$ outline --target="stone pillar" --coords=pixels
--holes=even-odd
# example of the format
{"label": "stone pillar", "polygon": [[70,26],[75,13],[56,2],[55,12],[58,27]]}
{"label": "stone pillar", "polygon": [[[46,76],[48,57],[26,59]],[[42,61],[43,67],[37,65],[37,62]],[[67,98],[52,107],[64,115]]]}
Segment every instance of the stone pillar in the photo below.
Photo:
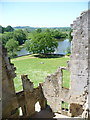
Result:
{"label": "stone pillar", "polygon": [[47,104],[48,102],[53,112],[56,112],[61,111],[61,98],[62,84],[62,78],[63,72],[62,74],[62,69],[65,69],[62,67],[60,67],[55,73],[47,76],[45,81],[42,86],[43,91],[44,95],[47,100]]}
{"label": "stone pillar", "polygon": [[35,106],[36,100],[35,102],[34,98],[33,94],[34,96],[33,91],[34,91],[33,84],[28,78],[27,75],[22,75],[21,77],[23,85],[23,89],[25,97],[25,101],[26,113],[26,117],[29,117],[35,113]]}
{"label": "stone pillar", "polygon": [[88,12],[88,47],[89,45],[88,50],[88,54],[89,52],[88,56],[89,58],[88,63],[89,73],[88,77],[89,75],[89,79],[88,92],[89,90],[88,102],[89,114],[88,115],[90,120],[90,1],[88,4],[89,11]]}
{"label": "stone pillar", "polygon": [[5,48],[2,48],[2,54],[0,54],[1,55],[0,57],[2,57],[2,117],[5,118],[9,118],[13,116],[13,118],[19,117],[18,108],[19,107],[18,102],[16,96],[14,85],[13,79],[16,77],[15,71],[16,69],[12,63],[11,63],[9,58],[7,56],[7,52]]}
{"label": "stone pillar", "polygon": [[2,44],[0,40],[0,80],[1,78],[0,83],[0,119],[2,119],[2,56],[1,58],[2,54]]}
{"label": "stone pillar", "polygon": [[41,94],[40,96],[39,103],[41,107],[41,110],[45,109],[47,106],[47,101],[45,97],[44,96],[42,88],[42,84],[39,84],[39,89],[41,90],[39,90]]}
{"label": "stone pillar", "polygon": [[22,109],[23,116],[26,116],[26,106],[25,105],[21,107]]}

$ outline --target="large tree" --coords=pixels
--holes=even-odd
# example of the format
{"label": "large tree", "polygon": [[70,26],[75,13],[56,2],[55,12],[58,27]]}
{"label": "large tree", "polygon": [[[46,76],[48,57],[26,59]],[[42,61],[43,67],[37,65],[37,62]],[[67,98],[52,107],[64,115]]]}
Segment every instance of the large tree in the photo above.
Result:
{"label": "large tree", "polygon": [[13,32],[7,32],[5,33],[0,36],[2,38],[2,42],[4,46],[5,46],[8,40],[13,38]]}
{"label": "large tree", "polygon": [[0,33],[4,33],[4,29],[6,29],[0,25]]}
{"label": "large tree", "polygon": [[17,30],[15,30],[13,36],[13,38],[19,42],[19,45],[23,44],[27,38],[26,39],[26,35],[23,30],[19,29]]}
{"label": "large tree", "polygon": [[37,33],[41,33],[42,31],[41,27],[40,29],[39,27],[36,31]]}
{"label": "large tree", "polygon": [[5,30],[7,32],[11,32],[15,30],[13,29],[10,25],[6,27]]}
{"label": "large tree", "polygon": [[9,39],[8,42],[7,42],[5,47],[7,48],[8,53],[10,57],[14,57],[16,54],[16,50],[17,52],[18,46],[19,46],[18,41],[17,41],[13,39]]}
{"label": "large tree", "polygon": [[61,32],[59,30],[56,30],[52,31],[52,34],[54,38],[59,39],[63,39],[64,37],[64,39],[69,35],[67,33]]}
{"label": "large tree", "polygon": [[56,47],[57,47],[58,43],[57,43],[56,39],[53,38],[49,32],[40,32],[42,33],[37,33],[33,34],[32,38],[30,40],[30,47],[29,52],[37,53],[42,54],[46,54],[54,52]]}

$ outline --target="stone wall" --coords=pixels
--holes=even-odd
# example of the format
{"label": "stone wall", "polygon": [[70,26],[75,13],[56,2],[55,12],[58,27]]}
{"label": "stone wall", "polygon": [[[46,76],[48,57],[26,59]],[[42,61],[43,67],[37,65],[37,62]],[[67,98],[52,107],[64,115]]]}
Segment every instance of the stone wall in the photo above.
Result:
{"label": "stone wall", "polygon": [[[89,48],[88,46],[88,51],[89,55],[88,53],[89,58],[88,63],[89,75],[89,84],[88,88],[89,94],[87,102],[88,102],[87,105],[88,103],[89,113],[89,120],[90,118],[90,11],[88,11],[88,44]],[[89,10],[90,8],[90,1],[89,3]],[[86,108],[87,108],[87,107],[86,106]]]}
{"label": "stone wall", "polygon": [[35,105],[38,101],[41,107],[41,110],[45,109],[47,104],[47,102],[43,94],[42,88],[40,83],[39,86],[36,88],[33,87],[33,82],[32,82],[28,79],[27,75],[23,75],[21,76],[22,80],[24,93],[25,99],[24,103],[25,101],[26,116],[29,117],[35,113]]}
{"label": "stone wall", "polygon": [[[5,118],[21,118],[19,117],[27,118],[34,114],[35,114],[36,110],[35,112],[35,105],[38,101],[41,107],[41,110],[46,108],[47,102],[43,94],[43,92],[40,84],[37,88],[35,88],[33,87],[33,83],[28,79],[27,75],[22,75],[21,80],[22,78],[23,91],[21,91],[17,93],[15,91],[13,79],[14,79],[16,75],[15,72],[16,69],[13,64],[11,64],[10,60],[7,56],[7,52],[5,48],[3,48],[2,51],[2,94],[3,92],[2,97],[2,116],[3,120]],[[20,107],[22,111],[22,115],[21,117],[19,111]]]}
{"label": "stone wall", "polygon": [[[70,71],[70,88],[68,89],[62,88],[63,72],[63,68],[59,68],[57,72],[55,74],[48,76],[43,84],[43,88],[44,94],[47,100],[50,105],[50,106],[54,112],[58,112],[63,113],[61,103],[62,105],[62,101],[69,103],[69,110],[67,114],[70,116],[78,116],[82,114],[84,114],[85,109],[87,109],[86,111],[90,108],[86,107],[88,108],[85,107],[88,106],[88,90],[89,82],[90,66],[89,68],[90,60],[90,54],[89,56],[90,50],[90,37],[88,37],[88,31],[90,28],[90,22],[89,24],[88,19],[90,12],[90,11],[86,11],[82,13],[81,13],[80,17],[79,17],[75,20],[71,26],[72,26],[73,31],[72,35],[73,35],[72,45],[71,52],[70,60],[66,69]],[[87,113],[85,113],[86,115],[87,117]],[[85,115],[84,116],[85,118]]]}
{"label": "stone wall", "polygon": [[[85,102],[85,96],[82,94],[84,94],[84,91],[87,91],[88,79],[89,79],[88,76],[88,60],[89,58],[88,53],[89,55],[88,50],[89,45],[88,40],[88,12],[83,12],[80,17],[77,18],[75,22],[74,20],[72,27],[73,31],[72,36],[73,34],[72,47],[72,52],[70,60],[70,65],[71,77],[70,75],[71,79],[71,92],[72,96],[71,96],[70,100],[76,103],[77,102],[81,103],[82,105],[84,100]],[[85,92],[86,95],[88,93],[86,92]],[[82,96],[83,95],[83,98]]]}
{"label": "stone wall", "polygon": [[[89,69],[90,60],[89,62],[90,56],[89,57],[90,49],[90,39],[88,35],[88,32],[90,28],[90,24],[88,20],[89,20],[90,11],[86,11],[82,13],[81,13],[80,17],[77,18],[73,23],[72,27],[73,31],[72,36],[73,34],[72,47],[72,52],[70,62],[70,69],[71,73],[70,77],[71,81],[71,88],[70,92],[71,96],[70,99],[70,103],[77,103],[81,105],[82,105],[82,106],[85,111],[85,105],[88,100],[88,96],[89,90],[88,91],[89,81],[89,75],[90,67]],[[88,107],[87,109],[89,109]]]}
{"label": "stone wall", "polygon": [[18,112],[15,112],[14,116],[13,114],[12,114],[14,110],[16,110],[17,107],[18,109],[18,103],[16,97],[14,86],[14,84],[13,80],[16,75],[14,71],[15,71],[15,66],[14,68],[13,64],[11,64],[7,56],[7,52],[6,49],[3,48],[2,51],[2,94],[3,92],[2,97],[2,116],[7,117],[11,116],[12,117],[16,117],[18,116]]}
{"label": "stone wall", "polygon": [[[2,57],[0,57],[0,80],[1,78],[0,83],[0,120],[2,117]],[[0,56],[2,56],[2,45],[0,40]]]}
{"label": "stone wall", "polygon": [[54,113],[55,112],[59,112],[62,113],[61,105],[62,101],[66,100],[64,99],[67,98],[69,90],[68,88],[64,88],[62,87],[62,83],[63,79],[62,81],[63,77],[63,70],[68,70],[68,68],[62,67],[60,67],[56,72],[56,73],[50,75],[46,77],[45,83],[44,81],[42,88],[43,88],[43,90],[44,94],[47,100],[47,101],[52,109]]}

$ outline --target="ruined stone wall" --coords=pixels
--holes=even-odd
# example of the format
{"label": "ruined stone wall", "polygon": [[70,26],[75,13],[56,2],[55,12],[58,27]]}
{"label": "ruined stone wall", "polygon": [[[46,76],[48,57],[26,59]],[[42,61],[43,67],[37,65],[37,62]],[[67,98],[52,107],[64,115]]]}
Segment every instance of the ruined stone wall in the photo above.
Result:
{"label": "ruined stone wall", "polygon": [[[2,116],[3,120],[5,118],[18,118],[22,117],[25,118],[29,117],[35,113],[36,112],[35,109],[35,105],[38,101],[41,107],[41,109],[44,109],[46,107],[47,103],[47,102],[43,94],[43,92],[40,84],[37,88],[35,88],[33,87],[33,83],[31,82],[30,81],[27,77],[27,75],[22,75],[22,81],[23,91],[17,92],[17,93],[15,92],[14,83],[13,79],[16,77],[15,71],[16,69],[13,64],[11,64],[10,60],[7,56],[7,52],[5,48],[2,49],[2,54],[0,54],[2,58]],[[19,112],[20,107],[22,111],[22,116],[20,116],[20,110]]]}
{"label": "ruined stone wall", "polygon": [[[90,26],[88,21],[88,17],[90,13],[90,11],[85,11],[87,12],[84,12],[74,21],[72,25],[73,33],[72,32],[73,38],[72,42],[71,53],[70,62],[68,62],[68,66],[69,67],[65,68],[69,70],[71,74],[70,75],[70,89],[68,89],[62,88],[62,83],[63,73],[62,68],[61,68],[57,70],[59,71],[54,74],[47,77],[45,83],[44,81],[43,88],[44,94],[47,100],[50,104],[51,107],[54,112],[59,112],[63,113],[61,109],[61,102],[64,101],[69,103],[69,110],[68,115],[73,116],[77,116],[81,115],[88,105],[88,89],[89,82],[90,66],[89,68],[90,60],[90,37],[88,37],[88,31]],[[87,102],[87,105],[84,104],[86,104]],[[87,109],[89,109],[88,107]]]}
{"label": "ruined stone wall", "polygon": [[[2,57],[0,57],[0,120],[2,117]],[[2,45],[0,40],[0,56],[2,56]]]}
{"label": "ruined stone wall", "polygon": [[46,108],[47,102],[43,94],[42,87],[41,89],[41,84],[38,84],[40,85],[36,88],[34,88],[33,83],[34,82],[32,82],[28,79],[27,75],[23,75],[21,76],[23,84],[23,87],[25,99],[24,103],[25,101],[25,109],[26,113],[25,117],[28,117],[34,114],[35,112],[35,105],[38,101],[40,105],[41,106],[41,110]]}
{"label": "ruined stone wall", "polygon": [[[72,49],[72,53],[70,61],[71,81],[71,89],[70,93],[71,95],[70,99],[70,103],[77,103],[81,105],[82,105],[83,109],[87,111],[86,116],[87,116],[89,108],[90,109],[88,105],[89,105],[88,102],[89,86],[89,82],[90,66],[89,68],[90,60],[89,62],[90,58],[90,38],[88,32],[90,28],[89,18],[90,12],[90,11],[86,11],[86,12],[81,13],[80,17],[77,18],[73,23],[72,27],[73,31],[72,36],[73,34]],[[85,118],[85,115],[84,116]]]}
{"label": "ruined stone wall", "polygon": [[76,103],[77,102],[83,104],[83,101],[85,101],[85,96],[84,94],[88,95],[87,94],[87,92],[88,78],[89,80],[88,76],[89,72],[88,65],[88,60],[89,58],[88,53],[89,55],[88,51],[89,47],[88,44],[89,46],[88,35],[88,12],[83,12],[73,23],[72,27],[73,31],[72,36],[73,34],[72,47],[72,52],[70,60],[70,65],[71,77],[70,75],[71,79],[71,95],[72,95],[70,99],[71,101],[72,103],[72,101]]}
{"label": "ruined stone wall", "polygon": [[15,71],[15,66],[14,68],[13,64],[11,64],[7,56],[7,52],[6,49],[3,48],[2,51],[2,57],[1,55],[2,59],[2,94],[3,92],[2,97],[2,116],[5,117],[10,117],[8,116],[16,117],[18,116],[18,112],[16,112],[13,116],[12,111],[15,110],[17,107],[18,109],[18,103],[16,97],[14,86],[14,84],[13,80],[16,75],[14,71]]}
{"label": "ruined stone wall", "polygon": [[63,70],[68,70],[68,68],[62,67],[60,67],[55,73],[48,76],[46,78],[45,82],[44,82],[42,87],[43,89],[44,94],[47,100],[47,101],[52,109],[54,113],[55,112],[59,112],[62,113],[61,105],[62,101],[66,100],[65,99],[68,95],[69,89],[68,88],[64,88],[62,87],[63,81]]}
{"label": "ruined stone wall", "polygon": [[[89,48],[88,46],[88,51],[89,55],[88,53],[89,58],[88,63],[89,75],[89,84],[88,88],[89,94],[87,102],[88,101],[89,114],[89,120],[90,118],[90,10],[88,12],[88,44]],[[89,3],[89,7],[88,5],[89,9],[90,9],[90,1]]]}

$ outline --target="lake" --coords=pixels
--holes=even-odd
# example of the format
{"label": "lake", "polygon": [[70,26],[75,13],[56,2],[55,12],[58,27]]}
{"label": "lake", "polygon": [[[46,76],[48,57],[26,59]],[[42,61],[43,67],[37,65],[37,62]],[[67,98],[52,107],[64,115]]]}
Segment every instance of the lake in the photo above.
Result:
{"label": "lake", "polygon": [[63,54],[63,55],[67,54],[67,50],[71,48],[71,44],[69,40],[70,39],[67,39],[63,41],[58,41],[58,46],[55,51],[54,53],[57,54]]}
{"label": "lake", "polygon": [[[54,54],[63,54],[63,55],[67,54],[67,50],[70,49],[71,45],[71,42],[70,44],[69,39],[67,39],[63,41],[58,41],[58,46],[55,50]],[[24,48],[21,49],[21,50],[17,52],[18,57],[19,56],[31,54]]]}

